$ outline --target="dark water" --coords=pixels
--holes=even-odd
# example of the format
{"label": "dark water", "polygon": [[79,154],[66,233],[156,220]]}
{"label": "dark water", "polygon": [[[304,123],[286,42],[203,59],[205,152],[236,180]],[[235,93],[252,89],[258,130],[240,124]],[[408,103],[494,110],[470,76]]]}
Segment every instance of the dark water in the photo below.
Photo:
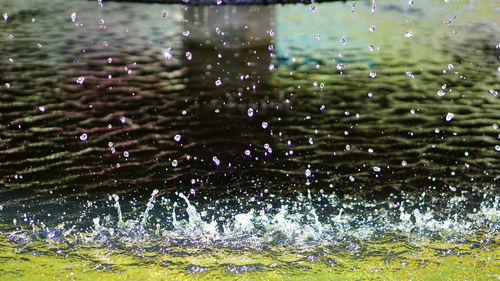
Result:
{"label": "dark water", "polygon": [[[404,2],[379,3],[373,15],[370,3],[358,2],[352,13],[350,4],[335,3],[312,6],[274,6],[241,8],[250,15],[246,18],[233,15],[243,12],[233,7],[199,8],[110,2],[101,7],[94,1],[1,1],[0,42],[0,213],[9,230],[39,222],[54,226],[63,221],[84,228],[93,225],[92,218],[116,212],[111,194],[119,194],[126,217],[142,211],[154,188],[161,198],[177,201],[186,218],[193,215],[176,193],[188,194],[199,210],[219,217],[219,230],[225,218],[257,208],[273,214],[273,208],[305,202],[301,195],[311,191],[313,199],[335,195],[355,219],[350,225],[376,224],[376,229],[390,231],[405,227],[436,231],[430,220],[419,220],[413,209],[437,209],[432,218],[438,224],[462,211],[464,222],[473,222],[472,213],[482,217],[474,228],[497,232],[500,135],[499,69],[499,29],[494,2],[463,2],[423,1],[411,6]],[[385,212],[398,219],[404,210],[389,214],[404,202],[409,206],[412,226],[390,224],[367,216]],[[321,219],[339,211],[324,198],[317,210]],[[158,221],[171,223],[171,207],[161,211],[156,208]],[[237,18],[249,23],[243,28],[234,23]],[[301,213],[310,220],[309,206]],[[224,13],[232,16],[221,22]],[[298,220],[295,230],[305,221]]]}

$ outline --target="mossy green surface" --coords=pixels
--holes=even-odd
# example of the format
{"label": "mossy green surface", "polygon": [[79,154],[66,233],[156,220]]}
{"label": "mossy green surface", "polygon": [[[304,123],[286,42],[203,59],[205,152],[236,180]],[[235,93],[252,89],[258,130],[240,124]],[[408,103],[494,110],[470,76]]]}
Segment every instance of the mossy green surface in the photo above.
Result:
{"label": "mossy green surface", "polygon": [[325,247],[312,253],[305,249],[282,247],[259,250],[178,247],[170,248],[166,251],[150,251],[145,249],[125,250],[108,249],[104,247],[86,246],[79,245],[72,248],[66,245],[50,244],[39,242],[21,247],[10,242],[2,235],[0,239],[0,279],[5,280],[194,280],[198,279],[213,280],[409,280],[498,280],[500,276],[500,250],[497,244],[481,244],[481,241],[464,243],[429,242],[383,241],[364,243],[361,248],[354,250],[333,250]]}

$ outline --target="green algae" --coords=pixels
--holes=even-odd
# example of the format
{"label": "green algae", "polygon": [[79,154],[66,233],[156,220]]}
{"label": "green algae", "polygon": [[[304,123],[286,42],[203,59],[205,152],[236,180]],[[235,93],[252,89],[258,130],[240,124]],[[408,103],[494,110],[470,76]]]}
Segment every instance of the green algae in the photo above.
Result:
{"label": "green algae", "polygon": [[[410,242],[403,239],[391,238],[363,243],[360,247],[352,250],[334,248],[326,246],[322,248],[295,248],[287,246],[273,247],[261,250],[233,249],[210,247],[172,247],[158,251],[153,251],[140,247],[132,251],[128,250],[107,249],[102,247],[76,245],[72,247],[62,245],[39,242],[24,247],[10,243],[3,234],[0,238],[0,279],[5,280],[193,280],[199,279],[212,280],[402,280],[497,280],[500,276],[500,249],[497,243],[486,244],[483,240],[470,241],[466,243],[448,242]],[[485,237],[470,237],[477,240]]]}

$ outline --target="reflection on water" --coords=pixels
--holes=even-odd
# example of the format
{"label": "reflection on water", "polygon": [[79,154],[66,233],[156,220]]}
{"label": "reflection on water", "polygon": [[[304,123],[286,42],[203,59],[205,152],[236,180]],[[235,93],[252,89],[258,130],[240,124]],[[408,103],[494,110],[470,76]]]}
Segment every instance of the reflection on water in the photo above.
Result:
{"label": "reflection on water", "polygon": [[[136,272],[135,263],[166,275],[208,271],[207,279],[231,273],[258,272],[261,279],[279,279],[279,271],[294,274],[317,274],[326,278],[340,274],[360,277],[353,268],[361,267],[365,278],[381,271],[396,273],[403,266],[430,270],[437,264],[451,276],[487,276],[498,249],[498,130],[500,107],[498,100],[498,26],[491,3],[423,1],[410,6],[401,2],[380,3],[373,15],[370,3],[359,2],[354,6],[336,3],[307,6],[174,6],[106,2],[101,9],[95,1],[36,1],[2,1],[0,31],[0,201],[2,265],[26,276],[33,274],[22,265],[12,265],[8,260],[20,261],[35,252],[41,256],[33,265],[54,264],[67,253],[74,272],[83,268],[79,261],[88,260],[96,272],[113,272],[115,266],[135,277],[155,277]],[[457,264],[482,265],[477,271],[463,273]],[[217,253],[230,257],[219,263]]]}

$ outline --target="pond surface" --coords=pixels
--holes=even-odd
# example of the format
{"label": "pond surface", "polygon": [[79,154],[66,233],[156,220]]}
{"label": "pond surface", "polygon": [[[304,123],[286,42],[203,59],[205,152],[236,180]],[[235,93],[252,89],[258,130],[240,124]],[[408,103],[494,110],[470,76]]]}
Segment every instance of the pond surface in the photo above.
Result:
{"label": "pond surface", "polygon": [[345,279],[493,280],[500,277],[499,220],[500,141],[500,59],[498,4],[494,1],[392,1],[318,4],[274,6],[189,6],[96,1],[0,0],[0,231],[0,280],[52,279],[103,280],[146,279],[328,280]]}

